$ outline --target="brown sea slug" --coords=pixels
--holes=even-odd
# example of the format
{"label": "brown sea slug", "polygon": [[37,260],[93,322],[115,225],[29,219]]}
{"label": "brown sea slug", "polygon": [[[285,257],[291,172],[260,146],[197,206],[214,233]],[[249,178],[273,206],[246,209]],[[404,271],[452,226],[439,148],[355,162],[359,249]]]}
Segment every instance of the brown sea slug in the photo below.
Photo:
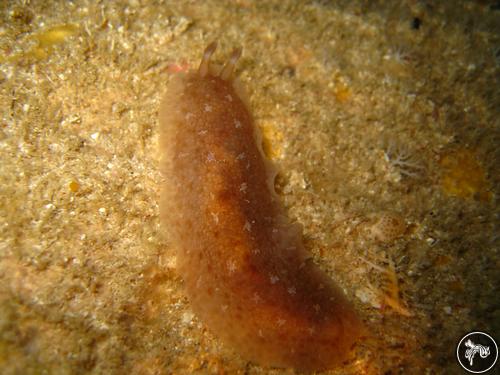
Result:
{"label": "brown sea slug", "polygon": [[198,71],[176,75],[170,83],[160,109],[162,167],[165,180],[161,208],[163,222],[177,253],[177,261],[193,310],[213,333],[245,358],[263,365],[291,367],[301,370],[319,370],[339,365],[349,359],[353,346],[365,330],[343,294],[330,278],[307,258],[299,225],[289,223],[273,187],[275,172],[263,155],[260,137],[254,125],[244,96],[237,80],[233,80],[233,70],[242,50],[235,50],[230,59],[220,71],[210,66],[210,58],[217,45],[213,43],[207,46]]}

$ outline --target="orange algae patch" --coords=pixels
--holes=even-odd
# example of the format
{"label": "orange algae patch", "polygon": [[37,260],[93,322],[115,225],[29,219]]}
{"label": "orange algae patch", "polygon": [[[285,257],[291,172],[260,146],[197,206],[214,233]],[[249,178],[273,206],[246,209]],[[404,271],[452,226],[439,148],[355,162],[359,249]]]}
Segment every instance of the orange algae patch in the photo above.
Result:
{"label": "orange algae patch", "polygon": [[55,45],[64,43],[69,37],[75,35],[79,30],[77,25],[71,24],[65,24],[61,25],[55,26],[39,33],[33,37],[38,43],[38,45],[34,47],[28,52],[27,51],[26,56],[32,56],[37,59],[40,60],[47,58],[52,52]]}
{"label": "orange algae patch", "polygon": [[283,134],[278,130],[270,123],[264,122],[260,125],[260,129],[262,133],[262,145],[265,156],[271,159],[277,159],[281,157],[283,152],[282,147],[283,138]]}
{"label": "orange algae patch", "polygon": [[206,49],[198,71],[177,74],[170,83],[160,109],[160,141],[163,173],[165,177],[161,203],[161,216],[171,244],[177,251],[177,265],[193,310],[204,324],[221,340],[245,358],[261,365],[288,367],[309,371],[320,370],[342,365],[352,358],[355,345],[367,331],[343,293],[324,272],[308,260],[300,227],[290,222],[273,186],[276,172],[264,154],[261,135],[255,127],[240,84],[232,78],[232,71],[241,51],[235,50],[229,61],[221,71],[215,71],[209,60],[217,45],[212,44]]}
{"label": "orange algae patch", "polygon": [[485,172],[481,164],[477,161],[475,153],[466,149],[460,149],[447,153],[441,157],[440,164],[442,168],[441,187],[446,194],[466,199],[476,199],[485,202],[490,201],[493,194],[489,191],[490,185],[486,177]]}
{"label": "orange algae patch", "polygon": [[68,185],[69,188],[71,192],[78,192],[78,191],[80,187],[79,183],[75,181],[71,181]]}
{"label": "orange algae patch", "polygon": [[448,282],[449,289],[455,292],[463,292],[465,288],[464,283],[459,279]]}
{"label": "orange algae patch", "polygon": [[79,28],[77,25],[73,24],[62,24],[37,33],[29,38],[29,40],[34,40],[38,43],[26,52],[19,53],[5,57],[0,57],[0,62],[9,61],[14,62],[24,58],[33,58],[37,60],[42,60],[48,57],[53,52],[54,46],[64,43],[70,37],[74,35],[78,32]]}
{"label": "orange algae patch", "polygon": [[441,267],[449,265],[453,260],[453,259],[451,256],[447,255],[438,255],[434,261],[434,263],[433,261],[434,266]]}
{"label": "orange algae patch", "polygon": [[338,103],[343,104],[351,100],[353,94],[351,89],[346,79],[339,75],[335,75],[332,77],[332,81],[329,85],[332,89],[333,96]]}
{"label": "orange algae patch", "polygon": [[352,97],[352,93],[350,88],[346,84],[342,83],[339,82],[334,91],[334,95],[337,101],[341,103],[344,103],[348,101]]}

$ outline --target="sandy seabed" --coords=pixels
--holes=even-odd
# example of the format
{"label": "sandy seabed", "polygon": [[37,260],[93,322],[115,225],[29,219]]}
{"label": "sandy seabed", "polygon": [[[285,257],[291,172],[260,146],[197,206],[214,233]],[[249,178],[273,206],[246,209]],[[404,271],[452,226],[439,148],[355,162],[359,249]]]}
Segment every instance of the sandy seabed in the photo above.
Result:
{"label": "sandy seabed", "polygon": [[294,374],[293,369],[268,369],[246,361],[217,340],[192,313],[182,288],[182,276],[176,271],[175,252],[159,224],[158,203],[162,178],[158,169],[158,107],[167,82],[174,73],[196,66],[207,43],[218,39],[220,47],[213,60],[222,63],[236,45],[245,49],[236,71],[249,93],[254,118],[264,135],[264,150],[280,169],[275,185],[293,219],[303,224],[306,245],[316,263],[341,286],[374,337],[359,344],[354,362],[324,374],[448,374],[460,372],[454,353],[459,339],[471,330],[483,330],[500,339],[498,296],[500,260],[498,254],[499,132],[500,6],[494,1],[185,1],[129,1],[107,2],[79,1],[13,1],[0,4],[0,338],[0,367],[5,374]]}

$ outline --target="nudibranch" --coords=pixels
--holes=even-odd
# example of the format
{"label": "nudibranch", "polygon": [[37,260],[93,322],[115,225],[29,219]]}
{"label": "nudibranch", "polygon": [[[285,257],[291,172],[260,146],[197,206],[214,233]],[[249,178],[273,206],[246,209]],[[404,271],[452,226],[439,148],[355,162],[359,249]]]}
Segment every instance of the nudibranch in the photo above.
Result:
{"label": "nudibranch", "polygon": [[265,366],[291,367],[307,371],[319,370],[341,365],[351,357],[353,348],[365,331],[364,326],[342,291],[333,282],[308,256],[303,244],[300,225],[291,223],[274,189],[275,169],[263,154],[260,134],[254,125],[246,97],[239,81],[233,77],[235,65],[241,54],[241,49],[235,49],[226,65],[219,70],[209,61],[216,48],[216,42],[206,48],[198,70],[178,74],[171,79],[160,109],[160,142],[164,183],[161,201],[162,222],[177,253],[177,267],[182,276],[193,311],[216,336],[244,358]]}

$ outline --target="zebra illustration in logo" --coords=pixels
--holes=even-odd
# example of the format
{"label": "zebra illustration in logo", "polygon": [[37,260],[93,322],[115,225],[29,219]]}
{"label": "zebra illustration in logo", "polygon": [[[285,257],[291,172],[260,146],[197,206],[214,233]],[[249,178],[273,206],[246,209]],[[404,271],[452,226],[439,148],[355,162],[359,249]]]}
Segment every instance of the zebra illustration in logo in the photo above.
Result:
{"label": "zebra illustration in logo", "polygon": [[469,359],[470,366],[474,365],[473,364],[473,359],[476,353],[480,353],[479,354],[481,358],[485,358],[489,356],[490,354],[490,348],[479,344],[474,344],[470,339],[466,341],[464,345],[470,349],[466,349],[465,356],[468,361]]}

